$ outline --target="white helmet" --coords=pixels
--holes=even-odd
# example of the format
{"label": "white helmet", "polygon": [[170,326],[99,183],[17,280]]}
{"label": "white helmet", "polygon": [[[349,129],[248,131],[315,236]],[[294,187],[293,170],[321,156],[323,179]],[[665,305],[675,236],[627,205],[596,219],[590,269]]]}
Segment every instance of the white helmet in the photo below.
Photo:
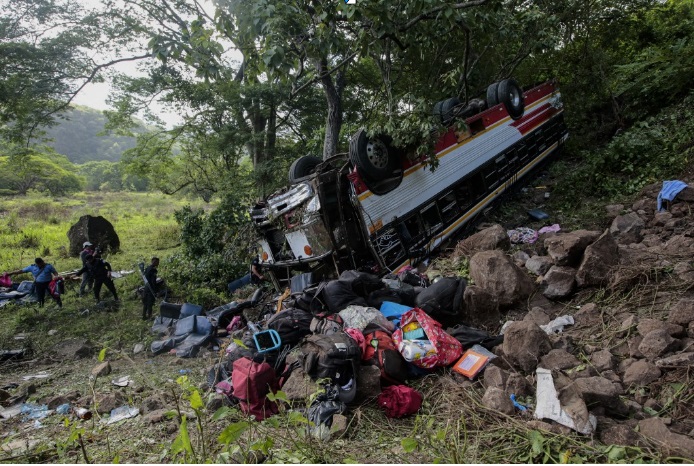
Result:
{"label": "white helmet", "polygon": [[93,244],[91,242],[87,241],[83,243],[83,247],[85,248],[89,246],[93,246]]}

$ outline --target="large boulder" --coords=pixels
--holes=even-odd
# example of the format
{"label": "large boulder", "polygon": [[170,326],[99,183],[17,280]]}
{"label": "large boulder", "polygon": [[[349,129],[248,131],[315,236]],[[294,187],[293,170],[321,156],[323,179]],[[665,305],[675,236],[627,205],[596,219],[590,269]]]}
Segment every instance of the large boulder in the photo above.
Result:
{"label": "large boulder", "polygon": [[61,359],[77,359],[89,357],[94,352],[94,348],[89,341],[82,339],[71,339],[60,342],[53,346],[52,351]]}
{"label": "large boulder", "polygon": [[567,233],[558,234],[545,240],[544,244],[547,249],[549,255],[554,261],[556,265],[567,266],[574,266],[578,265],[587,246],[594,242],[600,236],[600,232],[583,230],[579,230]]}
{"label": "large boulder", "polygon": [[533,291],[534,284],[530,277],[525,273],[503,251],[493,250],[480,252],[474,255],[470,262],[470,275],[475,284],[498,298],[499,306],[503,308],[512,306],[527,299]]}
{"label": "large boulder", "polygon": [[629,365],[624,372],[623,380],[624,384],[629,385],[645,386],[657,380],[661,377],[661,370],[655,365],[645,360],[638,360]]}
{"label": "large boulder", "polygon": [[535,322],[522,321],[511,322],[504,334],[503,351],[510,363],[519,367],[526,372],[530,372],[534,371],[542,357],[552,349],[551,343],[548,336]]}
{"label": "large boulder", "polygon": [[120,240],[112,224],[102,216],[94,217],[90,215],[84,215],[70,228],[67,234],[70,242],[69,254],[77,257],[83,248],[83,243],[89,241],[95,246],[100,248],[104,251],[108,250],[112,252],[117,252],[120,248]]}
{"label": "large boulder", "polygon": [[619,263],[619,249],[617,244],[612,235],[606,230],[595,242],[587,247],[576,275],[576,282],[579,287],[592,286],[601,286],[606,284],[611,268]]}
{"label": "large boulder", "polygon": [[478,252],[498,249],[505,250],[509,250],[511,246],[510,240],[506,231],[501,225],[496,224],[464,239],[457,244],[453,256],[456,257],[472,257]]}
{"label": "large boulder", "polygon": [[498,299],[492,294],[478,286],[473,285],[466,287],[464,294],[463,321],[468,323],[473,326],[497,325],[500,319],[499,304]]}
{"label": "large boulder", "polygon": [[638,347],[639,351],[647,358],[653,360],[679,348],[680,341],[671,337],[669,333],[664,329],[657,329],[659,330],[654,330],[645,335]]}
{"label": "large boulder", "polygon": [[689,460],[694,459],[694,439],[687,436],[671,432],[667,427],[662,419],[658,417],[653,417],[639,421],[639,432],[645,437],[656,443],[666,455],[672,455],[681,457]]}
{"label": "large boulder", "polygon": [[609,231],[616,239],[621,244],[639,243],[643,238],[642,231],[645,226],[645,222],[641,219],[637,213],[633,212],[615,217],[612,223]]}
{"label": "large boulder", "polygon": [[543,293],[544,296],[550,299],[561,299],[570,296],[574,290],[575,286],[575,278],[576,270],[573,268],[565,266],[557,266],[555,265],[550,268],[548,272],[544,275],[542,283]]}
{"label": "large boulder", "polygon": [[528,271],[536,275],[540,276],[545,274],[554,264],[554,262],[552,258],[548,256],[543,256],[535,255],[529,259],[525,262],[525,266]]}
{"label": "large boulder", "polygon": [[668,321],[671,323],[687,326],[690,322],[694,321],[694,299],[689,298],[685,298],[678,301],[678,302],[669,313]]}

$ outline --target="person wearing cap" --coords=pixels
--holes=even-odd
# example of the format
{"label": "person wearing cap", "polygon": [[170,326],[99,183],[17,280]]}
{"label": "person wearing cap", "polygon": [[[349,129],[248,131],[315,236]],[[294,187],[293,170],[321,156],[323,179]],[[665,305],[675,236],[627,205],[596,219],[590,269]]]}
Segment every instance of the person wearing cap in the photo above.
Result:
{"label": "person wearing cap", "polygon": [[[92,290],[94,284],[94,280],[89,271],[85,271],[82,276],[82,281],[79,290],[79,296],[83,296],[85,292],[88,292]],[[94,247],[92,243],[88,241],[83,243],[83,249],[80,254],[80,257],[82,262],[83,268],[86,266],[86,257],[89,255],[94,255]]]}
{"label": "person wearing cap", "polygon": [[146,320],[152,317],[152,309],[156,298],[157,288],[157,268],[159,264],[159,258],[155,257],[152,257],[150,265],[145,269],[144,278],[146,282],[143,297],[143,310],[142,319]]}
{"label": "person wearing cap", "polygon": [[[46,264],[42,258],[36,258],[34,263],[22,269],[16,270],[8,273],[9,276],[25,273],[31,273],[34,278],[34,289],[38,299],[39,307],[43,307],[45,300],[45,295],[53,278],[60,276],[52,264]],[[59,308],[62,308],[62,301],[59,295],[55,296],[50,294],[57,303]]]}
{"label": "person wearing cap", "polygon": [[79,276],[85,273],[90,273],[93,278],[94,282],[93,290],[97,303],[101,302],[100,295],[101,288],[104,284],[111,292],[116,302],[120,301],[114,284],[111,278],[111,265],[102,259],[91,255],[86,255],[86,265],[75,274]]}

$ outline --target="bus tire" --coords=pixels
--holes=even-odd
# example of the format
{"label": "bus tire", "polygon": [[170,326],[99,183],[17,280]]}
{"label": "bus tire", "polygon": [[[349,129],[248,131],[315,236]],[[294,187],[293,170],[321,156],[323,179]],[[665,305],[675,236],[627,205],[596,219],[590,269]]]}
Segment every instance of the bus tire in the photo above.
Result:
{"label": "bus tire", "polygon": [[357,167],[359,171],[367,177],[373,180],[380,180],[392,177],[393,171],[399,167],[399,159],[396,152],[390,144],[390,139],[386,136],[376,136],[369,138],[365,130],[361,129],[350,139],[349,155],[351,163]]}
{"label": "bus tire", "polygon": [[524,102],[523,91],[514,79],[506,79],[499,82],[497,93],[500,102],[504,104],[505,107],[512,119],[517,120],[523,116],[524,112]]}
{"label": "bus tire", "polygon": [[455,108],[459,106],[461,102],[457,97],[452,97],[442,101],[437,102],[434,106],[433,115],[439,117],[442,124],[449,125],[454,120],[455,116]]}
{"label": "bus tire", "polygon": [[290,167],[288,174],[289,182],[293,183],[300,179],[309,175],[315,171],[316,166],[322,162],[320,158],[313,156],[302,156],[295,160]]}
{"label": "bus tire", "polygon": [[499,103],[498,94],[498,90],[499,82],[496,82],[489,85],[487,89],[486,102],[487,100],[487,108],[491,108],[495,106]]}

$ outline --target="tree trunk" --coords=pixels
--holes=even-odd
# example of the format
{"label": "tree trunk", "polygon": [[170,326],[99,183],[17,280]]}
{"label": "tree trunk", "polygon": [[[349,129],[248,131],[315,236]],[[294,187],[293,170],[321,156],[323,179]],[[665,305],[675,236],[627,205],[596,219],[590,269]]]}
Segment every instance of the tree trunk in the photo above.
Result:
{"label": "tree trunk", "polygon": [[323,153],[323,161],[337,154],[337,150],[342,122],[342,104],[341,100],[345,82],[344,70],[337,71],[335,82],[333,80],[332,75],[327,74],[327,60],[323,59],[316,64],[317,72],[321,76],[320,80],[324,90],[328,107],[328,112],[326,120],[326,128]]}

